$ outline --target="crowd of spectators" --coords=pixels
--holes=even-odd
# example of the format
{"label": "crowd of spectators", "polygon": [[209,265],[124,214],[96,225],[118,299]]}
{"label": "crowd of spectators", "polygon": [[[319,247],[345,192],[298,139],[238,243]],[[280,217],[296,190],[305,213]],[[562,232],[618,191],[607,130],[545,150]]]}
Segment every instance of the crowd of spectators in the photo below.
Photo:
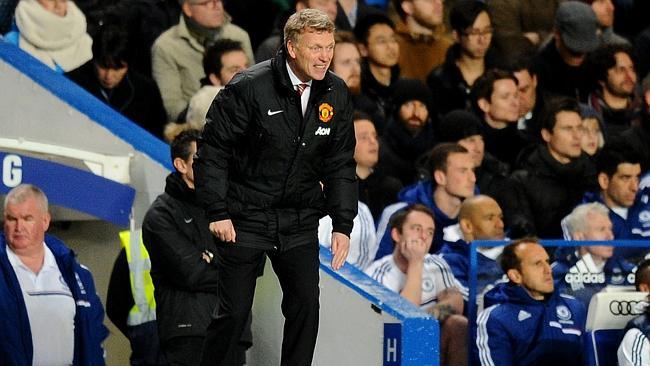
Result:
{"label": "crowd of spectators", "polygon": [[[214,0],[119,1],[75,2],[71,0],[19,0],[11,24],[3,24],[6,40],[71,80],[154,135],[171,142],[181,129],[201,129],[213,100],[237,72],[274,57],[283,44],[282,26],[291,13],[306,8],[322,9],[337,26],[331,71],[341,78],[350,90],[357,144],[355,154],[359,199],[348,262],[436,316],[443,323],[443,364],[461,364],[473,356],[483,364],[534,363],[558,360],[547,355],[555,342],[576,345],[576,339],[540,338],[537,346],[504,343],[499,332],[504,329],[528,337],[528,327],[510,330],[512,308],[525,318],[566,317],[536,309],[544,300],[573,316],[570,332],[577,333],[592,295],[608,285],[635,285],[632,276],[650,248],[622,249],[606,245],[542,250],[535,238],[577,240],[650,239],[650,187],[639,182],[650,173],[650,55],[650,20],[634,15],[644,7],[643,1],[601,0],[564,1],[560,0],[394,0],[389,4],[369,6],[364,0],[304,0],[271,2],[274,21],[264,33],[249,20],[254,12],[238,20],[236,1]],[[478,292],[487,294],[477,302],[485,309],[478,319],[477,347],[474,354],[459,353],[456,338],[468,331],[461,296],[468,301],[468,244],[476,240],[500,240],[526,238],[506,248],[479,247]],[[158,252],[151,254],[156,292],[166,291]],[[320,220],[320,243],[329,243],[332,221],[328,216]],[[574,280],[584,273],[603,273],[603,281],[597,285]],[[167,235],[150,220],[144,236]],[[646,327],[628,337],[648,336]],[[203,330],[189,336],[202,340]],[[159,337],[165,347],[169,335]],[[430,276],[426,291],[421,288]]]}

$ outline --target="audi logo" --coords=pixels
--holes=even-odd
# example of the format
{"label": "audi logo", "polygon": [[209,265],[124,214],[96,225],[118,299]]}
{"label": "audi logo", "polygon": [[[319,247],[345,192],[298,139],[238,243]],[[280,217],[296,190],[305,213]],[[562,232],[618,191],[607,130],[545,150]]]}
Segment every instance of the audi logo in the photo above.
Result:
{"label": "audi logo", "polygon": [[639,315],[644,312],[638,304],[642,301],[623,301],[615,300],[610,302],[609,307],[611,314],[616,315],[624,316],[631,315]]}

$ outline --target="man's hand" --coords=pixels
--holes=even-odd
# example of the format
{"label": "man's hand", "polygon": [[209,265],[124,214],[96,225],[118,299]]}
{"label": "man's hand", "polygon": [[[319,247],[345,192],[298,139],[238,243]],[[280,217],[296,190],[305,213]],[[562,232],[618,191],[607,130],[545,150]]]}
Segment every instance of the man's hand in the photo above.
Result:
{"label": "man's hand", "polygon": [[423,240],[418,238],[408,238],[404,237],[402,241],[399,243],[400,247],[401,254],[406,258],[409,263],[414,262],[422,262],[427,254],[429,249],[429,245]]}
{"label": "man's hand", "polygon": [[342,267],[347,257],[349,252],[350,238],[342,233],[334,232],[333,231],[331,241],[331,251],[333,255],[331,265],[334,270],[337,270]]}
{"label": "man's hand", "polygon": [[236,233],[231,220],[227,219],[225,220],[215,221],[210,223],[209,226],[210,231],[222,242],[228,242],[235,243]]}

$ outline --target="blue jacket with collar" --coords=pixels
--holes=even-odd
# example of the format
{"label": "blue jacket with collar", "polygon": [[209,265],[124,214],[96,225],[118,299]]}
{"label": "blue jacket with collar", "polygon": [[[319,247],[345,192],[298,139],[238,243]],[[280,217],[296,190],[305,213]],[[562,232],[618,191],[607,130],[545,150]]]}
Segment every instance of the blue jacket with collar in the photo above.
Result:
{"label": "blue jacket with collar", "polygon": [[437,253],[443,243],[444,231],[446,227],[454,225],[458,223],[457,218],[450,218],[439,209],[433,199],[433,193],[434,185],[431,180],[426,180],[406,187],[399,192],[398,197],[399,202],[390,205],[385,208],[378,223],[377,240],[379,240],[379,244],[375,259],[377,260],[393,252],[393,242],[390,233],[389,221],[391,216],[396,212],[410,204],[420,203],[426,206],[434,212],[435,229],[433,241],[429,253]]}
{"label": "blue jacket with collar", "polygon": [[533,299],[523,287],[510,283],[501,283],[485,295],[486,307],[478,316],[473,356],[477,365],[496,365],[503,366],[516,365],[520,366],[533,365],[573,366],[582,364],[582,348],[586,314],[585,307],[576,299],[568,295],[560,294],[556,291],[541,301]]}
{"label": "blue jacket with collar", "polygon": [[[609,216],[614,226],[613,230],[615,239],[645,239],[650,238],[650,187],[646,187],[638,191],[634,204],[628,210],[627,218],[623,218],[610,209]],[[604,204],[602,197],[600,192],[586,192],[583,198],[583,203],[599,202]]]}
{"label": "blue jacket with collar", "polygon": [[552,264],[553,276],[560,291],[567,294],[574,296],[579,300],[587,307],[593,295],[601,291],[609,285],[618,286],[634,286],[635,282],[635,278],[636,266],[629,262],[618,256],[614,256],[606,261],[604,266],[602,272],[593,271],[584,261],[582,257],[578,257],[575,250],[561,257]]}
{"label": "blue jacket with collar", "polygon": [[[469,293],[469,270],[470,266],[469,259],[469,244],[463,240],[459,240],[455,242],[445,242],[439,253],[450,267],[455,277],[465,288]],[[499,264],[494,260],[487,257],[481,253],[477,252],[477,279],[476,283],[477,289],[477,294],[480,294],[487,285],[493,284],[503,277],[503,272]]]}
{"label": "blue jacket with collar", "polygon": [[[53,254],[65,281],[71,291],[76,304],[76,312],[74,322],[74,333],[75,341],[73,365],[86,366],[105,365],[104,351],[101,345],[108,335],[108,330],[103,324],[104,310],[96,291],[92,276],[89,270],[76,261],[74,252],[54,236],[46,235],[45,242]],[[2,274],[0,281],[0,364],[6,366],[32,366],[33,349],[31,330],[26,307],[17,277],[6,253],[6,244],[4,233],[0,233],[0,270]]]}

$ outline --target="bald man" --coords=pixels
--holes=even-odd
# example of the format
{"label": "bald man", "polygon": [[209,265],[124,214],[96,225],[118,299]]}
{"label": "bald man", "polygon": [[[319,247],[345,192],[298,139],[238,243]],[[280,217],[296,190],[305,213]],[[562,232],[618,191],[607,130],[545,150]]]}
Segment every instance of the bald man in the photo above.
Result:
{"label": "bald man", "polygon": [[[459,214],[459,226],[464,238],[455,242],[445,242],[439,253],[449,265],[454,275],[463,286],[468,290],[469,274],[469,243],[476,240],[503,240],[505,236],[502,210],[494,199],[485,195],[479,195],[465,199],[461,206]],[[496,261],[502,251],[502,247],[479,247],[477,255],[477,293],[481,293],[486,286],[503,277],[503,272]]]}

